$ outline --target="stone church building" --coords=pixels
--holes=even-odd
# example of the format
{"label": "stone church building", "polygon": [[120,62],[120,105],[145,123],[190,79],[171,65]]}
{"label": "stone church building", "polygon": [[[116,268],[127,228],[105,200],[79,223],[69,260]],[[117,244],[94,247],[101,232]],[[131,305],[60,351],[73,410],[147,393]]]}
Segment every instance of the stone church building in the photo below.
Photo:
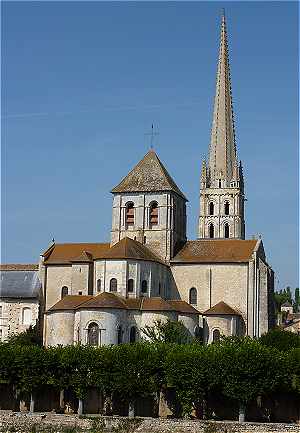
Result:
{"label": "stone church building", "polygon": [[45,307],[44,328],[44,344],[50,345],[78,343],[96,345],[138,341],[142,336],[141,330],[146,324],[151,325],[157,319],[169,319],[182,321],[192,336],[202,328],[204,339],[208,344],[223,335],[248,335],[256,338],[273,326],[273,271],[267,262],[262,239],[245,240],[244,193],[244,182],[242,164],[238,159],[235,137],[225,17],[222,17],[221,34],[211,138],[207,161],[203,161],[201,175],[199,228],[196,240],[188,240],[186,234],[186,209],[187,199],[155,152],[151,149],[119,184],[112,189],[113,198],[111,239],[110,243],[80,243],[64,244],[54,243],[40,256],[39,273],[43,289]]}

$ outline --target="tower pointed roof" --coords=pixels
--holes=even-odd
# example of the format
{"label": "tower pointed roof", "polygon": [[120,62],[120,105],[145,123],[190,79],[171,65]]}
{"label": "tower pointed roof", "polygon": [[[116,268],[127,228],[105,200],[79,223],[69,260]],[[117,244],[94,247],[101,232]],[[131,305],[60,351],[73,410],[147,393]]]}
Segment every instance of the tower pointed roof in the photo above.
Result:
{"label": "tower pointed roof", "polygon": [[112,189],[111,193],[134,192],[143,192],[172,191],[176,193],[186,200],[187,200],[176,184],[152,148],[143,158],[116,187]]}
{"label": "tower pointed roof", "polygon": [[234,122],[232,102],[231,89],[230,71],[228,50],[227,37],[225,14],[222,15],[219,55],[217,73],[216,88],[210,146],[209,153],[209,169],[211,178],[223,178],[229,181],[234,177],[237,164],[237,159],[235,139]]}

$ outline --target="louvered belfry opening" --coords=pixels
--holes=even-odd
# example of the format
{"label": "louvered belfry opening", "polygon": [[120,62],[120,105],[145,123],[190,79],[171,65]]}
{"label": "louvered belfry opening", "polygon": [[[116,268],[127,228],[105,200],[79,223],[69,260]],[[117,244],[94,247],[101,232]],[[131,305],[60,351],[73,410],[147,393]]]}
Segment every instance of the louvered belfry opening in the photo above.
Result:
{"label": "louvered belfry opening", "polygon": [[150,222],[151,226],[156,225],[158,225],[158,204],[155,202],[151,204],[150,209]]}
{"label": "louvered belfry opening", "polygon": [[128,226],[130,226],[134,225],[134,204],[131,202],[126,205],[126,225]]}

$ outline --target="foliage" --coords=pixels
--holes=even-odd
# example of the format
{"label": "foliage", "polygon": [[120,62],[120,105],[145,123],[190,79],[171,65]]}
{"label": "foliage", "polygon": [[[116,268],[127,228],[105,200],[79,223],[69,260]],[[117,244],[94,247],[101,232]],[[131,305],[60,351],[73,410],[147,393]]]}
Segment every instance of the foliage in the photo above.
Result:
{"label": "foliage", "polygon": [[141,330],[150,342],[157,343],[163,342],[164,343],[171,343],[182,344],[191,343],[193,339],[188,330],[181,321],[171,321],[169,318],[167,321],[157,320],[155,321],[153,326],[147,325]]}
{"label": "foliage", "polygon": [[211,395],[220,394],[245,405],[260,395],[272,396],[273,392],[291,390],[300,395],[300,357],[299,336],[291,335],[285,331],[274,330],[256,340],[247,337],[241,338],[236,337],[224,338],[217,343],[204,346],[198,344],[152,343],[147,342],[115,346],[93,347],[77,345],[73,346],[44,348],[36,346],[23,346],[6,343],[0,344],[0,381],[12,383],[19,392],[33,393],[44,385],[51,385],[57,389],[72,389],[79,399],[84,399],[89,387],[96,387],[106,396],[116,395],[121,398],[132,401],[145,396],[157,395],[163,387],[170,387],[175,391],[177,400],[181,407],[181,415],[189,415],[192,409],[196,409]]}
{"label": "foliage", "polygon": [[263,346],[272,347],[282,351],[287,351],[293,348],[300,348],[300,335],[298,335],[289,331],[286,331],[279,328],[275,328],[267,333],[260,337],[259,341]]}
{"label": "foliage", "polygon": [[23,346],[34,345],[40,346],[42,345],[42,341],[41,336],[37,327],[35,326],[30,326],[28,329],[21,333],[17,334],[13,334],[9,336],[7,342],[11,344],[19,345]]}

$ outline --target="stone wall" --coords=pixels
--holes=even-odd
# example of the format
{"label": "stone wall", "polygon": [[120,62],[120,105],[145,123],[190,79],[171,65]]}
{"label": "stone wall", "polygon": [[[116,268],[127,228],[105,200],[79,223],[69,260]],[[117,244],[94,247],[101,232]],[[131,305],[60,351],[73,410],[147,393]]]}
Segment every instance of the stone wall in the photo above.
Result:
{"label": "stone wall", "polygon": [[87,418],[80,418],[75,415],[59,415],[51,413],[43,414],[23,414],[6,411],[0,411],[0,432],[3,433],[13,432],[18,433],[47,433],[62,433],[66,432],[79,433],[100,433],[116,431],[120,433],[129,433],[133,432],[140,433],[240,433],[299,433],[300,429],[299,424],[249,423],[240,424],[236,422],[200,421],[169,419],[165,420],[152,418],[141,418],[129,419],[125,417],[109,417]]}
{"label": "stone wall", "polygon": [[[9,336],[13,334],[17,334],[23,332],[28,329],[30,325],[34,326],[37,322],[39,317],[39,303],[38,299],[2,298],[0,302],[0,307],[2,307],[2,315],[0,318],[0,323],[1,337],[2,341],[6,340]],[[31,321],[24,323],[23,318],[23,312],[24,308],[30,309]]]}

